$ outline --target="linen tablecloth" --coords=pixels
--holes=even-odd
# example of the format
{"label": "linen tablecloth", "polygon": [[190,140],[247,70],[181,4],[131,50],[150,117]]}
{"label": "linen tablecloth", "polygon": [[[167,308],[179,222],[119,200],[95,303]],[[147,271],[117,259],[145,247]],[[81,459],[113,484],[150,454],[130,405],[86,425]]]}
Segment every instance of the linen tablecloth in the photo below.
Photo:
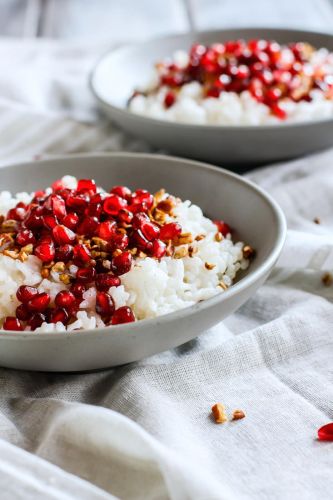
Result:
{"label": "linen tablecloth", "polygon": [[[333,149],[314,156],[252,172],[249,177],[269,191],[282,206],[288,221],[288,237],[282,257],[266,284],[235,314],[222,323],[181,347],[123,367],[84,374],[46,374],[0,369],[0,496],[4,499],[111,499],[261,499],[327,499],[333,496],[333,444],[316,441],[317,428],[333,419],[333,286],[325,287],[321,279],[324,272],[333,270]],[[0,44],[0,165],[51,154],[125,149],[147,151],[148,146],[125,136],[97,115],[85,83],[86,74],[96,56],[106,47],[102,44],[86,46],[51,42],[11,42],[3,40]],[[238,407],[247,412],[244,420],[217,425],[211,419],[210,406],[220,400],[230,413]],[[317,216],[322,224],[313,223]]]}

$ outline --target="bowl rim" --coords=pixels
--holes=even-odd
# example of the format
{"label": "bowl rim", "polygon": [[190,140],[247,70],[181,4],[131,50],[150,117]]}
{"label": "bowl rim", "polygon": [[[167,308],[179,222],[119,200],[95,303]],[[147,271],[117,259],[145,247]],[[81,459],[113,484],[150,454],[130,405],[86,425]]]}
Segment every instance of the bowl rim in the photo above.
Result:
{"label": "bowl rim", "polygon": [[[142,327],[153,325],[157,327],[162,323],[168,324],[195,313],[206,310],[248,288],[263,277],[273,267],[281,252],[286,238],[287,226],[286,219],[282,210],[276,201],[264,190],[253,182],[229,170],[206,163],[180,157],[158,154],[126,152],[117,152],[93,153],[66,155],[56,155],[41,160],[21,162],[2,166],[0,172],[4,168],[23,168],[27,165],[72,161],[88,158],[106,158],[110,159],[125,158],[136,160],[136,158],[167,161],[173,163],[181,162],[184,166],[193,167],[214,172],[233,179],[238,183],[246,186],[256,193],[270,208],[276,220],[276,231],[275,240],[268,255],[258,269],[248,273],[226,291],[205,300],[179,310],[153,318],[141,320],[131,323],[88,329],[47,333],[43,332],[24,331],[0,330],[0,340],[4,338],[39,339],[54,339],[66,336],[84,336],[98,333],[122,335],[126,329],[137,330]],[[40,165],[39,168],[44,168]]]}
{"label": "bowl rim", "polygon": [[[293,122],[272,123],[255,125],[233,125],[211,124],[197,124],[169,121],[151,117],[132,112],[127,107],[121,107],[111,103],[100,95],[95,84],[96,75],[100,65],[110,57],[129,50],[148,44],[161,42],[177,38],[181,40],[186,36],[191,35],[191,32],[184,32],[175,34],[154,37],[135,43],[127,43],[106,51],[101,54],[90,71],[88,78],[88,85],[90,90],[99,104],[110,109],[115,114],[120,114],[137,121],[143,121],[147,124],[162,126],[176,127],[184,130],[189,128],[200,131],[209,130],[221,130],[221,132],[226,130],[239,131],[262,130],[267,129],[272,130],[276,129],[280,130],[286,128],[295,127],[306,128],[317,125],[324,125],[333,121],[333,117],[321,118],[314,120],[308,120]],[[286,28],[287,29],[267,26],[243,27],[236,26],[224,29],[204,30],[200,30],[193,34],[194,36],[218,34],[231,31],[245,31],[249,32],[266,31],[279,32],[283,31],[298,34],[309,35],[327,36],[333,39],[333,34],[328,31],[320,31],[308,29]]]}

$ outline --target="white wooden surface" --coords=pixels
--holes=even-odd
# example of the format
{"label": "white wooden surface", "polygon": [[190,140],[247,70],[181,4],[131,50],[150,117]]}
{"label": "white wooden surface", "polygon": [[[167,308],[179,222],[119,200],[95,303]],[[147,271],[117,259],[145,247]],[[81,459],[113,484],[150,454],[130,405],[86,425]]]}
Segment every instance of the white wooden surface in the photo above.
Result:
{"label": "white wooden surface", "polygon": [[99,40],[121,41],[133,39],[140,39],[164,33],[185,31],[191,28],[202,29],[218,27],[254,25],[265,25],[333,30],[333,0],[0,0],[0,36],[23,37],[40,37],[94,41]]}

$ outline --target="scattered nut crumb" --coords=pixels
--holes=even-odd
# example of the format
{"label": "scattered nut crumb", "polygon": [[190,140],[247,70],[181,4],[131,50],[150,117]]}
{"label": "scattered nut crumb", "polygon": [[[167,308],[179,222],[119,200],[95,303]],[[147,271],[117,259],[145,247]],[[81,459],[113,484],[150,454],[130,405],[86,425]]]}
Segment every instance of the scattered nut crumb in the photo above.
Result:
{"label": "scattered nut crumb", "polygon": [[187,256],[188,254],[188,247],[186,245],[176,248],[175,252],[174,253],[174,258],[176,259],[180,259]]}
{"label": "scattered nut crumb", "polygon": [[214,264],[210,264],[212,263],[205,262],[205,267],[207,270],[211,270],[215,268],[217,266]]}
{"label": "scattered nut crumb", "polygon": [[320,218],[316,217],[313,219],[313,221],[314,223],[319,225],[320,223],[321,225],[321,222]]}
{"label": "scattered nut crumb", "polygon": [[206,237],[204,234],[200,234],[196,236],[195,241],[200,241]]}
{"label": "scattered nut crumb", "polygon": [[238,410],[234,410],[232,417],[232,420],[239,420],[245,418],[246,416],[243,410],[237,409]]}
{"label": "scattered nut crumb", "polygon": [[63,283],[67,285],[70,284],[71,280],[71,277],[67,274],[60,274],[59,278]]}
{"label": "scattered nut crumb", "polygon": [[228,288],[228,286],[222,281],[218,283],[218,286],[225,290],[229,289]]}
{"label": "scattered nut crumb", "polygon": [[10,257],[15,260],[19,258],[19,253],[15,250],[5,250],[4,249],[3,254],[6,256]]}
{"label": "scattered nut crumb", "polygon": [[249,245],[245,245],[243,248],[243,255],[245,259],[250,259],[254,257],[255,252],[253,248]]}
{"label": "scattered nut crumb", "polygon": [[215,241],[220,242],[223,240],[223,236],[221,232],[217,232],[215,235]]}
{"label": "scattered nut crumb", "polygon": [[46,279],[50,276],[50,272],[49,269],[48,269],[44,267],[41,270],[41,276],[45,279]]}
{"label": "scattered nut crumb", "polygon": [[216,404],[212,406],[211,410],[216,423],[223,423],[227,421],[228,421],[227,415],[226,415],[225,411],[225,407],[220,403],[216,403]]}
{"label": "scattered nut crumb", "polygon": [[329,286],[331,286],[333,282],[333,277],[331,273],[327,272],[321,278],[323,284],[328,287]]}
{"label": "scattered nut crumb", "polygon": [[188,249],[189,257],[194,257],[192,256],[198,252],[198,248],[197,247],[193,247],[191,244]]}

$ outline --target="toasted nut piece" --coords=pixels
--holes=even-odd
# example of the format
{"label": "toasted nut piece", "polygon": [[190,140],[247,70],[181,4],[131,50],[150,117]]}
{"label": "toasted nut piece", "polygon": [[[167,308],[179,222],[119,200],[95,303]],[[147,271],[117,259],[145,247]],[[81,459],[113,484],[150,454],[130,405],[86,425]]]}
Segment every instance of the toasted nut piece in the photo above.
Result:
{"label": "toasted nut piece", "polygon": [[139,251],[138,255],[137,253],[138,258],[146,258],[147,256],[147,254],[145,252],[141,251]]}
{"label": "toasted nut piece", "polygon": [[66,267],[64,262],[60,261],[58,262],[57,262],[53,265],[52,270],[53,272],[60,273],[64,272]]}
{"label": "toasted nut piece", "polygon": [[19,253],[18,257],[21,262],[25,262],[28,258],[28,254],[25,252],[21,250]]}
{"label": "toasted nut piece", "polygon": [[225,290],[229,289],[228,288],[228,286],[222,281],[220,282],[219,282],[218,286]]}
{"label": "toasted nut piece", "polygon": [[97,237],[93,237],[91,241],[101,249],[104,250],[106,249],[108,244],[106,240],[104,240],[101,238]]}
{"label": "toasted nut piece", "polygon": [[4,249],[3,254],[6,256],[10,257],[15,260],[19,258],[19,253],[15,250],[5,250]]}
{"label": "toasted nut piece", "polygon": [[156,208],[153,213],[153,217],[155,221],[160,223],[164,223],[166,219],[166,213],[161,210],[160,210],[157,208]]}
{"label": "toasted nut piece", "polygon": [[224,406],[220,403],[216,403],[216,404],[212,406],[211,410],[216,423],[225,423],[228,419],[226,415]]}
{"label": "toasted nut piece", "polygon": [[71,280],[71,278],[68,274],[64,274],[64,273],[60,275],[59,278],[61,281],[62,282],[67,285],[70,284]]}
{"label": "toasted nut piece", "polygon": [[102,263],[103,267],[106,269],[110,270],[111,268],[111,261],[109,260],[103,260]]}
{"label": "toasted nut piece", "polygon": [[184,245],[184,246],[179,247],[175,249],[174,256],[175,259],[180,259],[188,255],[188,247]]}
{"label": "toasted nut piece", "polygon": [[120,249],[116,249],[113,253],[113,255],[112,253],[113,257],[115,257],[122,254],[122,251]]}
{"label": "toasted nut piece", "polygon": [[18,226],[18,222],[14,220],[4,220],[1,227],[1,232],[9,232],[15,231],[15,230]]}
{"label": "toasted nut piece", "polygon": [[48,269],[44,267],[43,267],[41,271],[41,276],[45,279],[47,279],[50,275],[50,273],[49,269]]}
{"label": "toasted nut piece", "polygon": [[253,248],[249,245],[245,245],[243,248],[243,257],[246,259],[250,259],[254,257],[255,252]]}
{"label": "toasted nut piece", "polygon": [[188,249],[189,256],[192,257],[193,257],[194,254],[198,253],[198,249],[197,247],[193,247],[191,244]]}
{"label": "toasted nut piece", "polygon": [[175,243],[178,247],[178,245],[189,244],[193,242],[194,240],[193,235],[189,232],[185,233],[182,233],[177,239]]}
{"label": "toasted nut piece", "polygon": [[232,418],[232,420],[239,420],[245,418],[246,416],[243,410],[237,409],[238,410],[234,410]]}
{"label": "toasted nut piece", "polygon": [[195,241],[200,241],[206,237],[206,235],[202,234],[200,234],[195,237]]}
{"label": "toasted nut piece", "polygon": [[327,272],[321,278],[323,284],[328,287],[329,286],[331,286],[333,282],[333,277],[331,273]]}
{"label": "toasted nut piece", "polygon": [[138,251],[139,250],[135,247],[133,248],[130,250],[129,250],[132,255],[136,255]]}
{"label": "toasted nut piece", "polygon": [[0,235],[0,247],[5,246],[12,246],[14,242],[14,240],[11,234],[9,233],[5,233]]}
{"label": "toasted nut piece", "polygon": [[160,201],[157,206],[157,209],[168,214],[170,214],[175,206],[175,201],[171,198],[167,198],[167,199]]}
{"label": "toasted nut piece", "polygon": [[220,242],[223,240],[223,236],[221,232],[217,232],[215,235],[215,241]]}
{"label": "toasted nut piece", "polygon": [[2,225],[5,219],[6,218],[2,215],[0,215],[0,227]]}
{"label": "toasted nut piece", "polygon": [[319,225],[320,223],[321,225],[321,222],[320,218],[316,217],[313,219],[313,221],[314,223]]}
{"label": "toasted nut piece", "polygon": [[174,252],[174,247],[171,240],[169,240],[167,244],[166,251],[166,256],[173,256]]}
{"label": "toasted nut piece", "polygon": [[91,252],[91,256],[94,258],[99,258],[101,255],[101,251],[97,250],[92,250]]}
{"label": "toasted nut piece", "polygon": [[33,245],[31,244],[29,244],[21,248],[21,251],[24,251],[26,254],[31,255],[33,252]]}
{"label": "toasted nut piece", "polygon": [[217,266],[214,264],[210,264],[212,263],[205,262],[205,267],[207,270],[211,270],[215,268]]}

